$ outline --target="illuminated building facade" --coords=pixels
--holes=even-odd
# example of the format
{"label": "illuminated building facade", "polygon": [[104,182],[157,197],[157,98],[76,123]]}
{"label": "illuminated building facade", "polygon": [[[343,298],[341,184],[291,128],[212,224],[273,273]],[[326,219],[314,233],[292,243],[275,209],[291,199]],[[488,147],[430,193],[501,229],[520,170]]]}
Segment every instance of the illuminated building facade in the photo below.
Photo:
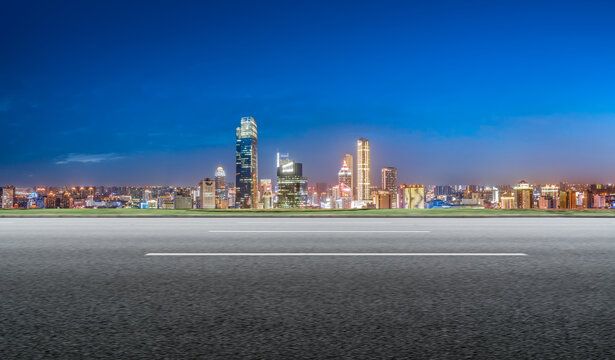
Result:
{"label": "illuminated building facade", "polygon": [[390,191],[386,190],[379,190],[372,193],[372,200],[374,205],[376,209],[389,209],[393,208],[393,197]]}
{"label": "illuminated building facade", "polygon": [[163,195],[158,197],[158,208],[163,209],[174,209],[175,204],[173,199],[172,199],[170,195]]}
{"label": "illuminated building facade", "polygon": [[425,189],[423,185],[416,185],[403,185],[402,188],[404,192],[404,196],[403,202],[404,208],[409,209],[425,209]]}
{"label": "illuminated building facade", "polygon": [[317,203],[319,207],[326,207],[327,200],[328,196],[328,187],[327,183],[319,182],[318,181],[315,185],[315,189],[314,189],[317,199]]}
{"label": "illuminated building facade", "polygon": [[261,198],[265,192],[268,192],[273,193],[273,187],[272,180],[270,179],[261,179],[259,183],[259,193],[261,194]]}
{"label": "illuminated building facade", "polygon": [[189,188],[175,188],[174,207],[176,209],[193,209],[192,194],[192,190]]}
{"label": "illuminated building facade", "polygon": [[44,207],[52,209],[53,208],[72,208],[73,206],[74,200],[70,193],[66,191],[59,190],[56,194],[52,191],[49,191],[44,201]]}
{"label": "illuminated building facade", "polygon": [[397,167],[383,167],[382,170],[382,190],[387,190],[390,194],[392,204],[392,208],[397,208],[397,193],[398,189],[397,182]]}
{"label": "illuminated building facade", "polygon": [[352,198],[353,191],[352,190],[352,173],[349,168],[345,160],[344,160],[341,168],[338,174],[338,180],[341,193],[341,197]]}
{"label": "illuminated building facade", "polygon": [[350,181],[349,185],[351,189],[351,199],[354,200],[356,199],[356,192],[354,170],[354,160],[353,155],[349,154],[345,154],[343,160],[346,163],[350,173]]}
{"label": "illuminated building facade", "polygon": [[364,138],[357,139],[357,195],[358,207],[362,207],[371,201],[370,192],[370,141]]}
{"label": "illuminated building facade", "polygon": [[538,201],[540,209],[555,209],[559,207],[559,186],[550,184],[548,184],[541,187],[540,197]]}
{"label": "illuminated building facade", "polygon": [[216,202],[215,189],[215,181],[210,179],[211,178],[206,178],[200,182],[200,203],[202,209],[215,209]]}
{"label": "illuminated building facade", "polygon": [[13,208],[15,190],[14,186],[7,186],[2,189],[2,208],[4,209],[8,209]]}
{"label": "illuminated building facade", "polygon": [[228,193],[227,191],[228,197],[228,207],[231,208],[235,208],[236,206],[236,189],[234,186],[234,184],[230,183],[231,184],[227,184]]}
{"label": "illuminated building facade", "polygon": [[291,162],[290,158],[288,153],[283,153],[277,152],[276,157],[276,169],[283,165],[288,163]]}
{"label": "illuminated building facade", "polygon": [[596,194],[592,197],[594,198],[593,202],[594,204],[594,208],[605,208],[606,206],[606,196],[597,194]]}
{"label": "illuminated building facade", "polygon": [[269,191],[264,191],[262,194],[262,198],[263,208],[266,209],[271,209],[274,207],[273,196],[272,191],[268,190]]}
{"label": "illuminated building facade", "polygon": [[214,179],[215,183],[216,203],[216,208],[223,209],[228,208],[228,194],[226,186],[226,175],[224,170],[222,166],[218,166],[215,172]]}
{"label": "illuminated building facade", "polygon": [[559,207],[563,209],[576,209],[577,207],[577,198],[576,193],[573,189],[569,189],[565,191],[560,191],[559,202]]}
{"label": "illuminated building facade", "polygon": [[243,117],[241,120],[241,126],[236,129],[236,206],[239,208],[256,208],[258,199],[257,181],[258,177],[257,150],[257,125],[254,117]]}
{"label": "illuminated building facade", "polygon": [[302,176],[302,164],[293,161],[289,161],[277,168],[277,204],[278,208],[298,208],[302,206],[307,199],[307,179]]}
{"label": "illuminated building facade", "polygon": [[533,187],[525,181],[521,181],[514,189],[516,205],[516,208],[521,209],[530,209],[534,207],[534,200]]}
{"label": "illuminated building facade", "polygon": [[515,196],[511,193],[505,193],[501,195],[500,199],[501,209],[512,209],[516,208],[515,203]]}

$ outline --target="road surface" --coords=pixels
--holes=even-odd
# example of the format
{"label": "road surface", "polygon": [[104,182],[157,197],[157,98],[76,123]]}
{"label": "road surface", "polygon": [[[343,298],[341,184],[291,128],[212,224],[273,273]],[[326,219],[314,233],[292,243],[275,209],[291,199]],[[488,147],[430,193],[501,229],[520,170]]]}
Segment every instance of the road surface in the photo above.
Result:
{"label": "road surface", "polygon": [[266,359],[321,358],[372,359],[376,358],[483,359],[600,359],[615,358],[615,219],[577,218],[425,218],[409,219],[381,218],[142,218],[45,218],[15,219],[0,219],[0,358],[54,358],[160,359],[196,358],[219,359],[239,358]]}

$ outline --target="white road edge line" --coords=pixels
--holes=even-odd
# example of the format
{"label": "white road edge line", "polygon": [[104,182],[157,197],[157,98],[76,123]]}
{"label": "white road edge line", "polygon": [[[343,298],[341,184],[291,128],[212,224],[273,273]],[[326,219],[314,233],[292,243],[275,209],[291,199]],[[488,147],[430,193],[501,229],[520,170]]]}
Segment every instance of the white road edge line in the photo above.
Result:
{"label": "white road edge line", "polygon": [[428,233],[432,231],[426,230],[209,230],[210,233]]}
{"label": "white road edge line", "polygon": [[145,256],[529,256],[525,253],[146,253]]}

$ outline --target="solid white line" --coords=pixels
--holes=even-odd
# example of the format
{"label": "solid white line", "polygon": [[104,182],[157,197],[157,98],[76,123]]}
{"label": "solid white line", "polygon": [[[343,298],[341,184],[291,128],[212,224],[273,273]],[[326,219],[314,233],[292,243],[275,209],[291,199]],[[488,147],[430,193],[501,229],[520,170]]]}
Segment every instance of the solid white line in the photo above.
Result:
{"label": "solid white line", "polygon": [[209,230],[210,233],[428,233],[431,231],[425,230]]}
{"label": "solid white line", "polygon": [[144,256],[528,256],[524,253],[148,253]]}

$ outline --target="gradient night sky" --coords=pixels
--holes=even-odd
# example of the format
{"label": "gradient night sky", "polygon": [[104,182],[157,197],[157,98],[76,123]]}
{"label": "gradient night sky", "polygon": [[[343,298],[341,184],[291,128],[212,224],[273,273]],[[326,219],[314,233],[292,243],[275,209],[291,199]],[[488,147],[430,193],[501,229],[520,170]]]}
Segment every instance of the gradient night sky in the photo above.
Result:
{"label": "gradient night sky", "polygon": [[398,166],[400,183],[514,183],[523,178],[533,182],[560,181],[615,182],[615,6],[608,2],[530,2],[510,1],[404,2],[228,1],[121,1],[16,1],[4,4],[0,18],[0,182],[18,185],[123,184],[196,184],[200,178],[213,175],[216,166],[223,165],[230,181],[234,181],[235,128],[243,116],[254,116],[258,123],[260,178],[274,177],[275,150],[287,152],[303,165],[310,182],[334,182],[344,153],[354,153],[357,137],[369,137],[372,148],[372,181],[378,184],[381,166]]}

